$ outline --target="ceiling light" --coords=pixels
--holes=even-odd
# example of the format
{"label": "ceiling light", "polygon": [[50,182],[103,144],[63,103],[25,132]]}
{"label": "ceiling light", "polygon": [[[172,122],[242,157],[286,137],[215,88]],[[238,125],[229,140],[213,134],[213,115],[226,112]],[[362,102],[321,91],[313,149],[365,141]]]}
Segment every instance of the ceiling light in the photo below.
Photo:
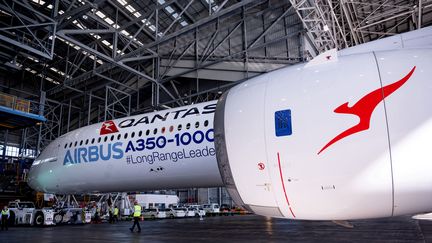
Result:
{"label": "ceiling light", "polygon": [[96,15],[103,19],[104,18],[107,16],[100,11],[98,11],[97,10]]}
{"label": "ceiling light", "polygon": [[128,5],[127,7],[126,5],[126,9],[130,11],[132,13],[136,11],[137,10],[130,5]]}
{"label": "ceiling light", "polygon": [[114,24],[114,21],[112,20],[108,17],[104,19],[105,21],[106,22],[111,25]]}
{"label": "ceiling light", "polygon": [[329,29],[328,25],[324,25],[323,30],[325,31],[329,31]]}
{"label": "ceiling light", "polygon": [[117,0],[117,3],[118,1],[121,5],[125,6],[123,5],[127,5],[127,2],[124,0]]}
{"label": "ceiling light", "polygon": [[168,6],[165,8],[170,14],[174,12],[173,8],[169,6]]}

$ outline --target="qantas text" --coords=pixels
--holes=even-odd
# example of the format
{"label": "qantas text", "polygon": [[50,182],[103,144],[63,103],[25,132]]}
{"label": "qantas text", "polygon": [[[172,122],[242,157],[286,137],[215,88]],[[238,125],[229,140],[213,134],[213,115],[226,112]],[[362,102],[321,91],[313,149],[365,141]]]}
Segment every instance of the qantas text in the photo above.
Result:
{"label": "qantas text", "polygon": [[164,113],[156,114],[150,117],[146,115],[138,119],[132,118],[130,118],[123,120],[119,123],[119,127],[121,128],[125,128],[139,125],[140,124],[151,124],[155,122],[156,121],[165,121],[170,117],[172,116],[172,119],[175,120],[179,118],[184,118],[191,115],[207,114],[214,113],[216,108],[216,103],[214,104],[210,104],[206,106],[203,107],[201,111],[196,107],[194,107],[187,109],[181,109]]}

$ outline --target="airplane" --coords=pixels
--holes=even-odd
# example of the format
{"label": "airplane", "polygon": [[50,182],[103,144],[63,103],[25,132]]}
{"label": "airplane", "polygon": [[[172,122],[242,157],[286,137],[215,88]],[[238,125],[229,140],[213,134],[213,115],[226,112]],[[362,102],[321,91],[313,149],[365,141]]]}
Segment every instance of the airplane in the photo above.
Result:
{"label": "airplane", "polygon": [[278,69],[244,81],[223,94],[219,100],[107,121],[76,129],[54,140],[34,161],[29,174],[29,184],[34,190],[52,193],[72,194],[180,188],[225,186],[236,203],[259,215],[280,218],[310,220],[346,220],[387,217],[432,211],[432,156],[431,150],[432,137],[432,26],[398,35],[339,51],[331,50],[321,54],[309,62]]}

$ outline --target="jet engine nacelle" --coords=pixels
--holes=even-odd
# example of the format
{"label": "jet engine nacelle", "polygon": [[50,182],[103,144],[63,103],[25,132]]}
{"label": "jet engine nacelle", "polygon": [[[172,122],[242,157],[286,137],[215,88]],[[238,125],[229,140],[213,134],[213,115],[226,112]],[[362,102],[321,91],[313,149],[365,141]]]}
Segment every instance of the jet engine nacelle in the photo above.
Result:
{"label": "jet engine nacelle", "polygon": [[358,54],[345,56],[329,56],[321,63],[298,65],[282,69],[251,79],[236,86],[222,96],[218,103],[215,118],[215,143],[219,168],[225,185],[235,202],[260,215],[297,219],[330,220],[386,217],[432,210],[432,103],[432,49],[411,49],[406,50]]}

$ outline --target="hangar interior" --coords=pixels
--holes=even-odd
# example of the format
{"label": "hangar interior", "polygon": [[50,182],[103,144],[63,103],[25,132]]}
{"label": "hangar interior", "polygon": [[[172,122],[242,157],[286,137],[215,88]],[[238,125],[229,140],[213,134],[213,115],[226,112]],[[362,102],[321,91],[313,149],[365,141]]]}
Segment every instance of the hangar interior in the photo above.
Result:
{"label": "hangar interior", "polygon": [[[52,140],[74,129],[112,119],[218,99],[223,92],[246,79],[286,66],[310,60],[320,53],[333,48],[341,49],[428,26],[432,24],[432,1],[426,0],[411,1],[405,0],[355,1],[343,0],[292,0],[288,1],[270,0],[146,0],[2,0],[0,5],[0,191],[5,200],[27,195],[26,174],[33,160]],[[183,189],[175,192],[185,201],[206,201],[222,202],[229,199],[226,191],[220,188],[206,189]]]}

